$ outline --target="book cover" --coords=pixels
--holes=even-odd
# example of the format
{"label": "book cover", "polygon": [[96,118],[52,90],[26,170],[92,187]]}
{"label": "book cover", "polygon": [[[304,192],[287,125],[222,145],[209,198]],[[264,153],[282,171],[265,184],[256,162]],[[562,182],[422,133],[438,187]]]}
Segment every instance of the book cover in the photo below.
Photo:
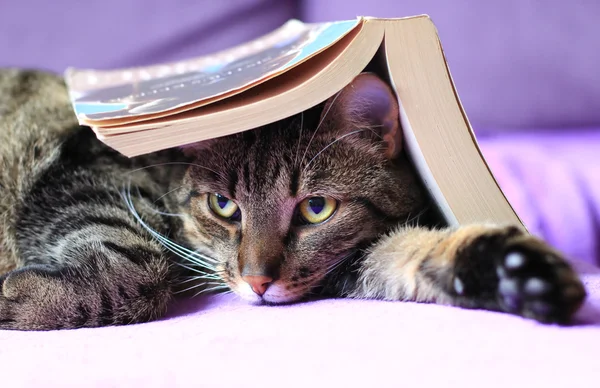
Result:
{"label": "book cover", "polygon": [[103,71],[68,69],[65,76],[75,113],[82,124],[92,124],[97,121],[120,119],[121,124],[137,117],[172,111],[184,107],[195,108],[235,94],[265,81],[298,65],[335,43],[359,24],[359,19],[355,20],[313,24],[306,24],[296,20],[291,20],[272,33],[242,45],[215,54],[163,65],[112,71]]}

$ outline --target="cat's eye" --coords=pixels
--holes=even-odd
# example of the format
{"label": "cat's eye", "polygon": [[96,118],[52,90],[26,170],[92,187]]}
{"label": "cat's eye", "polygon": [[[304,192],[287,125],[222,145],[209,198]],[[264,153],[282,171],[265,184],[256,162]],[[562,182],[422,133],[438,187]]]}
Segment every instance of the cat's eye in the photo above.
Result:
{"label": "cat's eye", "polygon": [[225,219],[229,220],[238,221],[241,214],[238,206],[235,202],[228,198],[220,194],[215,193],[209,195],[208,202],[210,209],[218,216]]}
{"label": "cat's eye", "polygon": [[337,207],[337,200],[327,197],[319,196],[317,197],[312,197],[304,199],[299,205],[298,210],[303,221],[310,224],[318,224],[323,222],[330,218],[334,213]]}

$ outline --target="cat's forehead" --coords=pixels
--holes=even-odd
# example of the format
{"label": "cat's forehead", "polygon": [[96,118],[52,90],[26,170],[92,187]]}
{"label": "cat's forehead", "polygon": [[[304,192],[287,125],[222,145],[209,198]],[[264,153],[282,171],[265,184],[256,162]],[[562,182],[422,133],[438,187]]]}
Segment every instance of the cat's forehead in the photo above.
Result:
{"label": "cat's forehead", "polygon": [[320,122],[319,116],[303,114],[257,129],[209,141],[197,153],[195,163],[199,166],[192,169],[191,178],[206,191],[216,191],[235,199],[260,200],[295,197],[312,194],[325,194],[342,196],[349,191],[359,191],[364,192],[374,188],[366,186],[372,177],[382,172],[385,161],[380,150],[366,139],[343,137],[338,128]]}

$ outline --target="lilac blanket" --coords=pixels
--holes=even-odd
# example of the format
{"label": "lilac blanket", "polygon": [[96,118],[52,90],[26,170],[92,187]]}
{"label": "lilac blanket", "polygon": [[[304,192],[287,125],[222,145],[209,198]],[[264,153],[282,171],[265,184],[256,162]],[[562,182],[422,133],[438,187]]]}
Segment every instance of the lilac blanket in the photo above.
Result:
{"label": "lilac blanket", "polygon": [[280,307],[251,306],[231,296],[212,297],[183,302],[173,308],[166,320],[139,325],[55,332],[0,332],[0,365],[3,385],[13,387],[68,386],[111,387],[241,386],[245,387],[279,385],[290,387],[324,386],[365,387],[385,386],[428,387],[460,386],[464,388],[525,386],[536,387],[597,387],[598,353],[600,346],[600,269],[588,263],[598,259],[598,248],[600,132],[585,131],[507,136],[482,140],[482,148],[499,181],[531,230],[550,239],[575,259],[589,294],[589,300],[578,316],[575,327],[546,326],[504,314],[424,304],[342,300],[327,300]]}
{"label": "lilac blanket", "polygon": [[550,387],[593,387],[598,381],[598,351],[600,344],[600,270],[586,266],[580,266],[591,298],[579,317],[580,326],[563,328],[542,325],[504,314],[432,305],[372,301],[330,300],[281,307],[251,306],[231,296],[201,299],[178,306],[166,320],[141,325],[42,333],[0,332],[0,361],[3,385],[9,387],[192,387],[262,387],[273,386],[296,387],[438,387],[459,386],[463,388]]}

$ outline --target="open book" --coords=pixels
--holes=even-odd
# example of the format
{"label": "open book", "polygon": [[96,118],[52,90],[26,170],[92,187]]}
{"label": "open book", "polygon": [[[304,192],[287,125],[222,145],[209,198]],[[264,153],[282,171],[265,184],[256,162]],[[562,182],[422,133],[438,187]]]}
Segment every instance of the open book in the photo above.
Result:
{"label": "open book", "polygon": [[360,17],[356,20],[308,25],[294,19],[272,33],[253,41],[212,55],[169,64],[109,71],[68,69],[66,78],[73,106],[80,123],[91,127],[101,141],[129,157],[249,130],[294,115],[328,99],[348,84],[374,60],[383,64],[387,78],[397,95],[401,108],[400,119],[409,155],[429,192],[450,225],[489,221],[523,225],[497,184],[481,153],[454,86],[435,27],[427,15],[397,19],[383,19]]}

